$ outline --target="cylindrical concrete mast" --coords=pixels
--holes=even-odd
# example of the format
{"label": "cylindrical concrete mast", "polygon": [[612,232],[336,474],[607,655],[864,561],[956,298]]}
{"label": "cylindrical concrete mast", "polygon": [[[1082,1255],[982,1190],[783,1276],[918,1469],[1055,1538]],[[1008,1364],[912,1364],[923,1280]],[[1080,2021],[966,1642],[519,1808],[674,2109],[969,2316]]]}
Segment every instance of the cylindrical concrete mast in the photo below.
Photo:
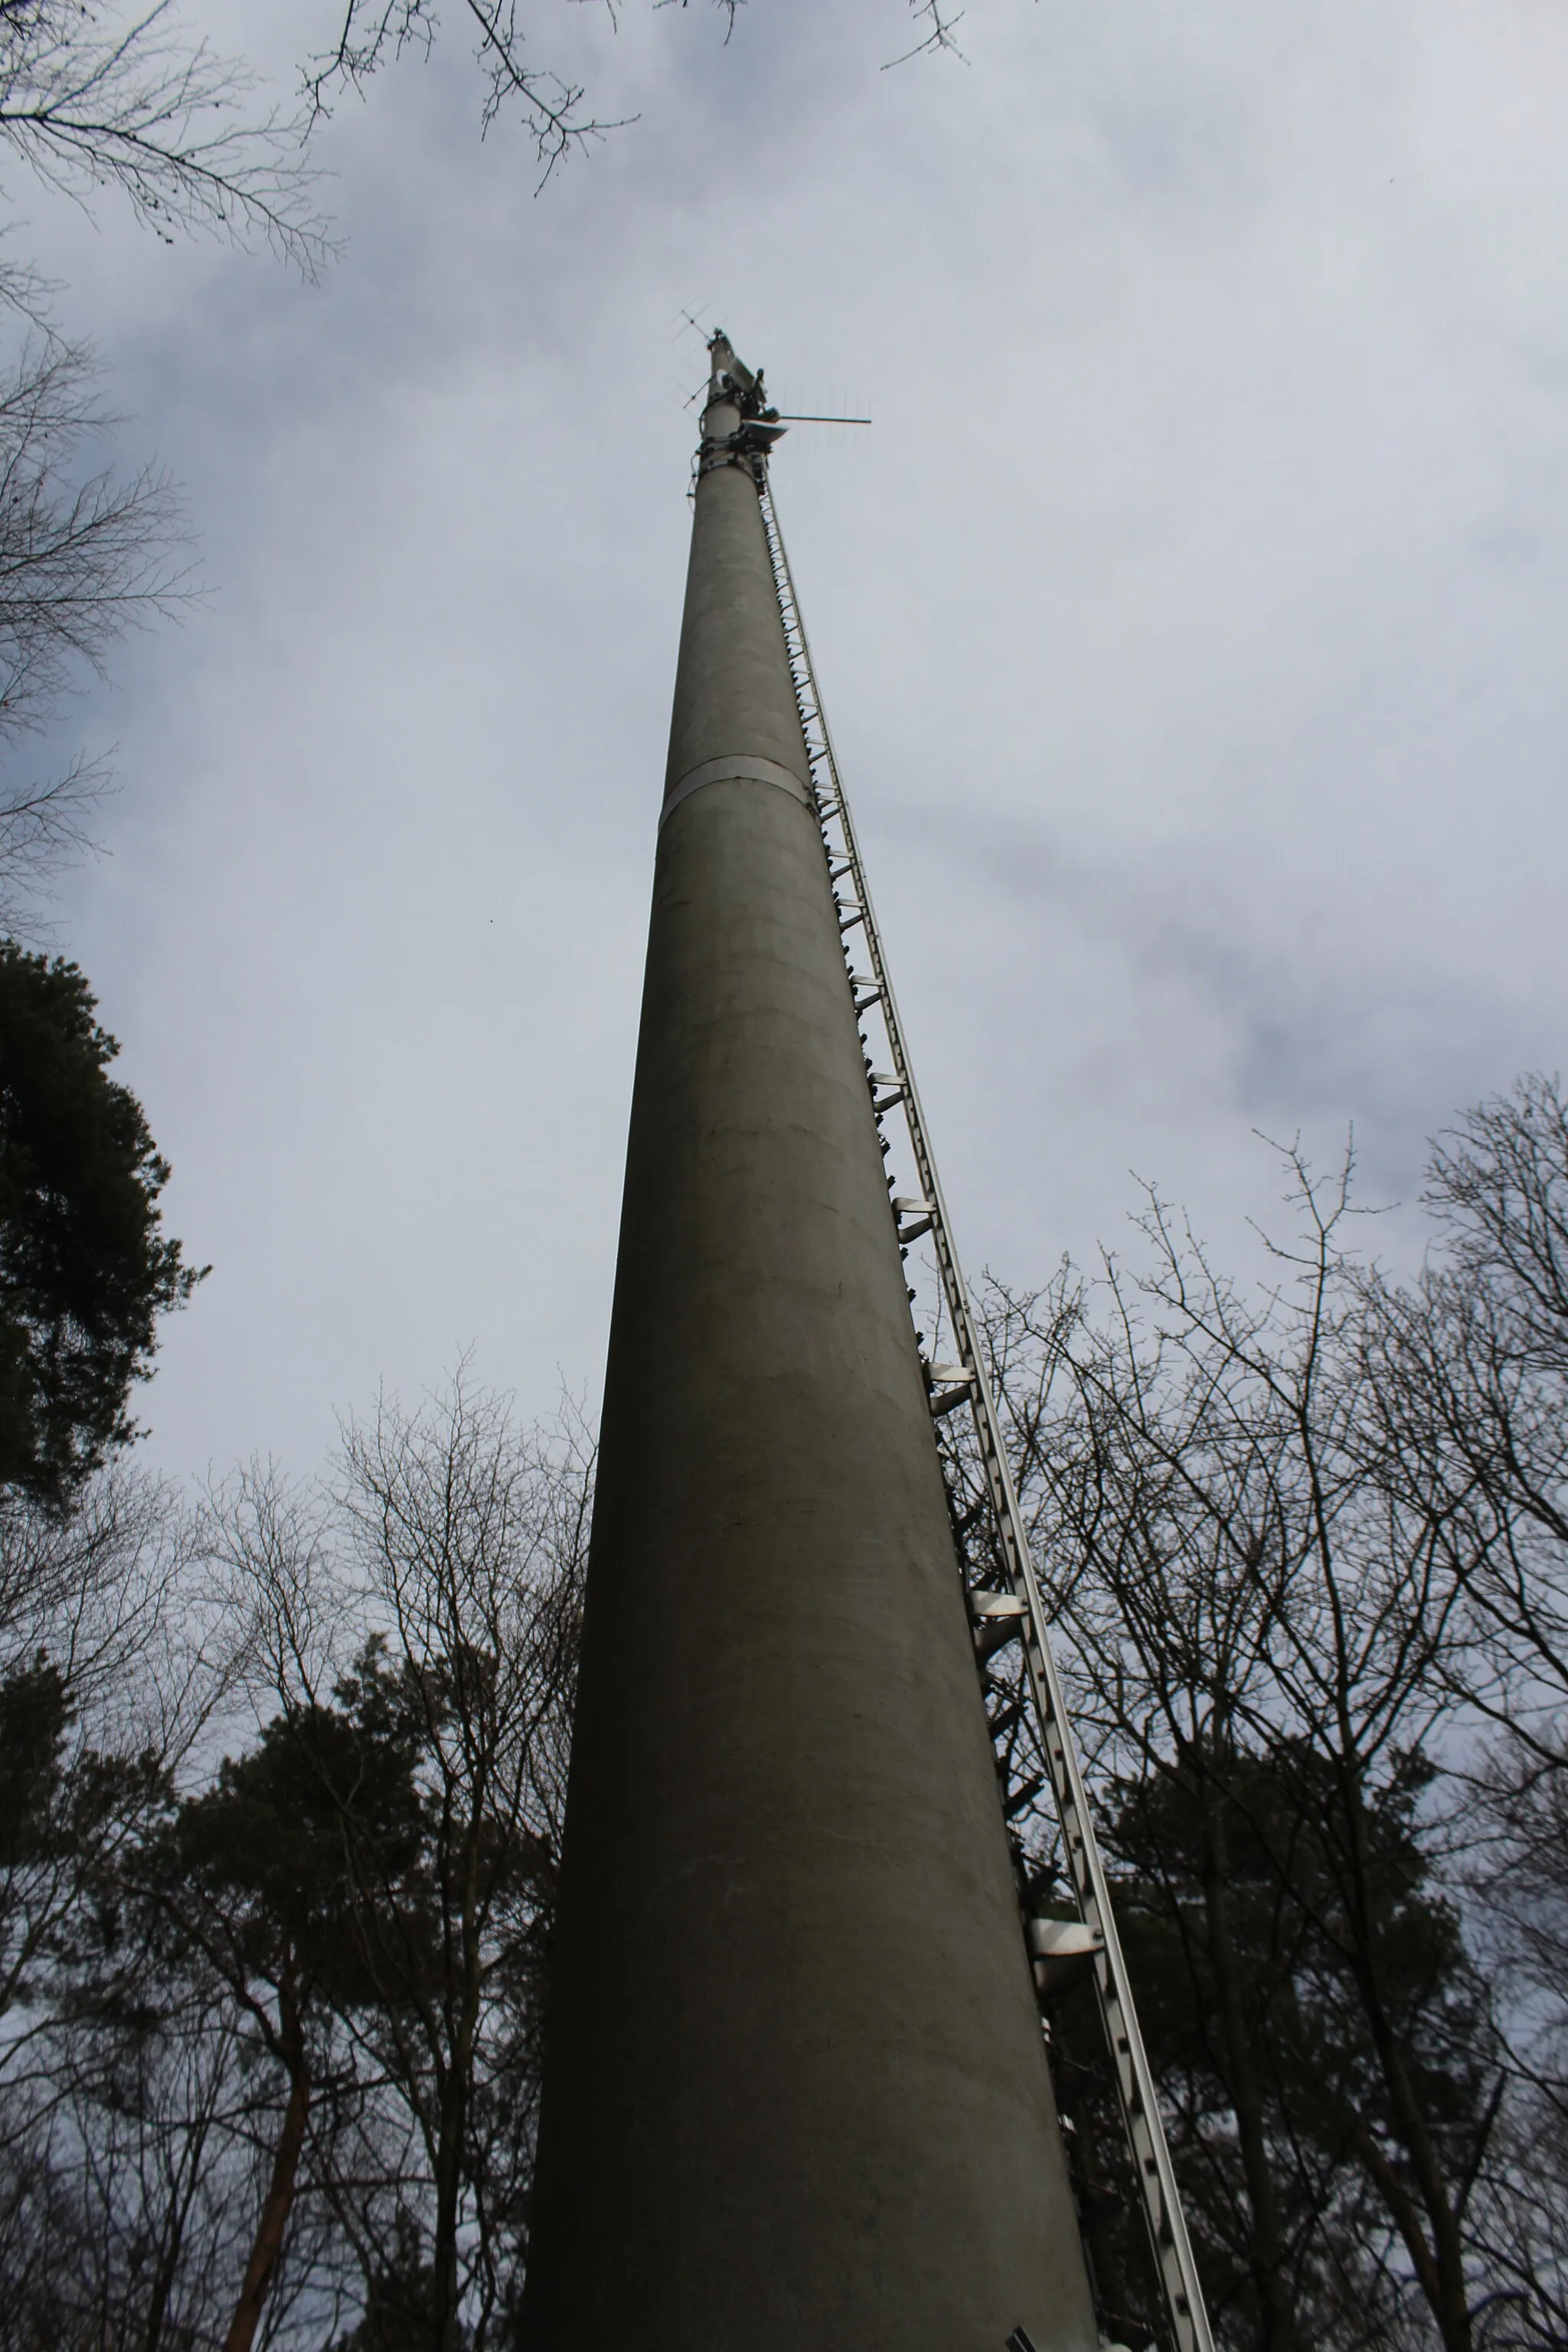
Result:
{"label": "cylindrical concrete mast", "polygon": [[758,393],[718,338],[695,509],[632,1112],[561,1892],[524,2324],[529,2352],[993,2352],[1020,2323],[1043,2352],[1089,2352],[1097,2336],[1055,2116],[933,1436],[751,461]]}

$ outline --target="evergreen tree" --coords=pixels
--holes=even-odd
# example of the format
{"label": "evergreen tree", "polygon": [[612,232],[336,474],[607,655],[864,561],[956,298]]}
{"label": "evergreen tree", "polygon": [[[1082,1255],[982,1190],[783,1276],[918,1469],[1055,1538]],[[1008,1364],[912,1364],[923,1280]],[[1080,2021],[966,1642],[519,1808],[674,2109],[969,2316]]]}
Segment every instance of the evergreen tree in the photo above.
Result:
{"label": "evergreen tree", "polygon": [[[1301,2341],[1371,2342],[1390,2318],[1373,2279],[1419,2252],[1421,2184],[1407,2145],[1412,2121],[1396,2105],[1378,2037],[1391,2036],[1442,2177],[1458,2184],[1470,2175],[1487,2143],[1499,2053],[1484,1987],[1467,1951],[1457,1910],[1437,1884],[1420,1802],[1435,1774],[1419,1758],[1403,1757],[1346,1806],[1330,1761],[1300,1738],[1258,1748],[1195,1746],[1108,1793],[1108,1845],[1119,1864],[1117,1906],[1173,2126],[1173,2147],[1215,2321],[1228,2341],[1264,2342],[1268,2303],[1289,2304]],[[1274,2193],[1269,2276],[1259,2266],[1259,2234],[1239,2158],[1235,2117],[1248,2107],[1258,2115]],[[1342,1850],[1351,1821],[1365,1853],[1353,1873]]]}
{"label": "evergreen tree", "polygon": [[0,1482],[51,1506],[63,1506],[112,1449],[135,1434],[128,1412],[131,1388],[150,1374],[159,1314],[183,1305],[207,1269],[186,1265],[179,1242],[163,1237],[158,1202],[171,1171],[159,1154],[136,1097],[107,1075],[119,1046],[96,1021],[96,1001],[79,968],[0,941]]}
{"label": "evergreen tree", "polygon": [[[198,1955],[227,1991],[248,2071],[273,2075],[282,2095],[275,2123],[265,2087],[251,2095],[259,2136],[269,2133],[265,2190],[224,2343],[226,2352],[250,2352],[284,2252],[308,2135],[324,2138],[321,2105],[344,2089],[331,2063],[332,2015],[352,2014],[375,2000],[377,1987],[366,1965],[363,1879],[397,1885],[420,1879],[425,1832],[416,1777],[418,1737],[404,1713],[374,1705],[349,1712],[323,1706],[266,1724],[255,1747],[237,1759],[225,1758],[213,1785],[187,1800],[145,1856],[144,1886],[168,1940]],[[381,1690],[373,1654],[354,1692]]]}

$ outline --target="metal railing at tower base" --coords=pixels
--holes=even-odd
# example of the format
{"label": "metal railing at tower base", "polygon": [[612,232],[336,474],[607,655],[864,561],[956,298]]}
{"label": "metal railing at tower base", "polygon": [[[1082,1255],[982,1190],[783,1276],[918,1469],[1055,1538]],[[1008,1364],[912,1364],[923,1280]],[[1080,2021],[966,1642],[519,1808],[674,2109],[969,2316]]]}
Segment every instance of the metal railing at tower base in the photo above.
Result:
{"label": "metal railing at tower base", "polygon": [[[890,1069],[868,1072],[878,1123],[897,1115],[906,1129],[919,1190],[890,1203],[903,1247],[930,1237],[957,1360],[928,1364],[933,1416],[969,1406],[1005,1580],[1002,1590],[969,1589],[966,1594],[980,1671],[1006,1643],[1018,1640],[1059,1826],[1061,1849],[1078,1915],[1076,1922],[1025,1917],[1024,1929],[1037,1982],[1071,1959],[1091,1965],[1115,2088],[1159,2283],[1172,2352],[1213,2352],[1213,2341],[1151,2072],[1136,2017],[1078,1753],[1047,1634],[1048,1621],[900,1019],[858,844],[837,761],[769,480],[765,450],[751,455],[813,780],[814,801],[834,886],[858,1015],[877,1017],[886,1036]],[[855,971],[849,948],[856,930],[863,936],[868,971]]]}

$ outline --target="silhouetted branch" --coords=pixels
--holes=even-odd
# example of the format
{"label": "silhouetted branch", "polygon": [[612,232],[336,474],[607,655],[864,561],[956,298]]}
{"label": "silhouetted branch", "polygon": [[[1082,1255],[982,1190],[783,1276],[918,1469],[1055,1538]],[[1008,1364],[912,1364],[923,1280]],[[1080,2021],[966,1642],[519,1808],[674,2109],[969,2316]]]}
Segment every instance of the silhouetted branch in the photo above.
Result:
{"label": "silhouetted branch", "polygon": [[[584,89],[549,68],[524,61],[525,33],[519,22],[518,0],[463,0],[476,37],[476,57],[485,81],[480,132],[487,132],[507,107],[514,106],[533,140],[545,178],[574,149],[625,122],[603,122],[582,114]],[[433,0],[345,0],[334,45],[312,58],[304,75],[304,93],[311,122],[330,112],[335,91],[344,88],[359,91],[374,74],[411,49],[428,55],[439,24]]]}
{"label": "silhouetted branch", "polygon": [[951,14],[941,0],[910,0],[911,13],[918,22],[924,21],[931,28],[915,46],[884,66],[883,70],[889,70],[920,56],[935,52],[944,52],[963,59],[955,37],[956,26],[963,20],[963,9]]}
{"label": "silhouetted branch", "polygon": [[244,66],[181,32],[165,0],[130,20],[91,0],[0,0],[0,138],[47,184],[80,201],[97,189],[116,188],[168,243],[179,232],[216,232],[243,242],[258,238],[312,276],[327,247],[323,223],[310,203],[315,175],[300,152],[303,122],[272,110],[253,121],[237,120],[257,79]]}
{"label": "silhouetted branch", "polygon": [[[0,296],[28,319],[28,333],[0,385],[0,745],[44,729],[53,720],[83,664],[101,673],[106,651],[130,627],[184,608],[194,593],[182,563],[184,527],[179,496],[165,471],[151,464],[126,477],[106,468],[81,475],[81,450],[114,423],[96,400],[97,362],[90,347],[65,342],[49,329],[42,305],[45,289],[26,272],[0,279]],[[89,841],[87,823],[109,785],[108,770],[100,760],[76,759],[61,776],[0,786],[0,922],[15,929],[31,895]]]}

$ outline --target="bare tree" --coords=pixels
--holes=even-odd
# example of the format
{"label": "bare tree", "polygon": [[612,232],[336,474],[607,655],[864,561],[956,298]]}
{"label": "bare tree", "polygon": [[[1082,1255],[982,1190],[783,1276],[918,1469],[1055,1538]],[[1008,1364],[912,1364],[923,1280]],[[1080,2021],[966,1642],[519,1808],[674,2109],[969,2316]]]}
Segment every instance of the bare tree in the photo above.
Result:
{"label": "bare tree", "polygon": [[[167,475],[153,465],[127,477],[105,468],[83,472],[81,454],[114,424],[97,398],[98,362],[88,346],[67,343],[49,329],[30,284],[0,274],[0,299],[23,311],[29,329],[0,383],[0,747],[41,730],[55,719],[83,667],[102,672],[107,649],[131,627],[178,610],[192,593],[183,569],[184,530],[178,498]],[[109,781],[104,763],[78,759],[61,775],[0,786],[0,924],[14,929],[29,911],[38,890],[87,845],[91,816]]]}
{"label": "bare tree", "polygon": [[1432,1752],[1459,1702],[1447,1672],[1462,1590],[1449,1515],[1390,1492],[1367,1462],[1360,1290],[1342,1244],[1350,1170],[1325,1186],[1288,1157],[1302,1240],[1276,1255],[1280,1281],[1254,1298],[1240,1293],[1153,1196],[1142,1222],[1150,1265],[1134,1277],[1110,1259],[1098,1294],[992,1295],[991,1344],[1037,1545],[1058,1607],[1135,1936],[1162,1990],[1153,2003],[1180,2161],[1202,2219],[1212,2288],[1233,2338],[1283,2347],[1325,2335],[1346,2345],[1409,2323],[1398,2278],[1406,2267],[1445,2346],[1470,2347],[1465,2202],[1496,2111],[1487,2000],[1437,1878],[1425,1799]]}
{"label": "bare tree", "polygon": [[[329,247],[311,194],[317,174],[301,150],[306,117],[252,108],[255,76],[181,27],[169,0],[130,10],[92,0],[0,0],[0,148],[50,189],[85,205],[102,192],[121,195],[163,239],[205,232],[267,245],[311,276]],[[47,317],[49,289],[26,266],[0,264],[0,315],[7,313],[17,338],[0,373],[0,748],[50,724],[85,668],[102,671],[106,651],[128,628],[177,610],[190,596],[180,504],[168,474],[153,464],[125,474],[90,465],[86,453],[116,423],[97,399],[98,360],[89,344],[60,337]],[[0,924],[14,928],[34,914],[38,892],[90,842],[90,820],[110,779],[103,760],[79,759],[54,777],[21,779],[0,788]]]}
{"label": "bare tree", "polygon": [[1368,1279],[1363,1346],[1373,1413],[1368,1437],[1388,1488],[1447,1517],[1469,1636],[1451,1664],[1458,1689],[1492,1731],[1468,1763],[1469,1816],[1479,1840],[1470,1874],[1475,1910],[1503,1997],[1528,2129],[1505,2136],[1512,2155],[1490,2185],[1489,2244],[1499,2260],[1514,2249],[1513,2283],[1537,2324],[1568,2335],[1559,2249],[1518,2267],[1546,2209],[1568,2196],[1568,1737],[1563,1728],[1568,1698],[1568,1108],[1557,1081],[1535,1074],[1468,1112],[1435,1145],[1423,1199],[1436,1223],[1436,1245],[1415,1285]]}
{"label": "bare tree", "polygon": [[[386,1401],[370,1423],[349,1423],[332,1486],[298,1492],[259,1471],[235,1483],[195,1532],[160,1490],[104,1479],[69,1518],[12,1509],[0,1524],[0,2279],[16,2329],[33,2341],[135,2347],[333,2339],[357,2306],[364,2342],[479,2347],[510,2328],[524,2246],[538,2070],[542,1977],[563,1805],[593,1448],[580,1414],[531,1433],[461,1375],[447,1395],[410,1412]],[[234,1706],[239,1670],[261,1720]],[[220,1720],[234,1752],[214,1756]]]}
{"label": "bare tree", "polygon": [[[603,123],[583,114],[584,88],[525,58],[525,37],[515,0],[462,0],[484,85],[480,134],[487,133],[504,110],[513,109],[531,136],[546,179],[571,152],[620,124]],[[439,24],[434,0],[344,0],[334,43],[310,61],[303,80],[312,120],[328,114],[340,89],[361,92],[374,73],[411,51],[427,57]],[[720,0],[731,16],[740,0]]]}
{"label": "bare tree", "polygon": [[168,1811],[181,1770],[190,1769],[236,1664],[194,1568],[185,1517],[169,1488],[119,1468],[90,1482],[64,1514],[14,1496],[0,1503],[0,2206],[5,2207],[0,2265],[15,2340],[158,2344],[180,2294],[201,2301],[195,2279],[227,2229],[212,2160],[235,2071],[211,1981],[156,1968],[122,1901],[123,1873]]}
{"label": "bare tree", "polygon": [[1389,1483],[1426,1496],[1481,1539],[1465,1587],[1497,1678],[1468,1692],[1549,1772],[1563,1769],[1561,1711],[1568,1697],[1568,1110],[1556,1082],[1534,1076],[1473,1110],[1434,1149],[1424,1201],[1436,1221],[1438,1245],[1414,1287],[1369,1282],[1367,1350]]}
{"label": "bare tree", "polygon": [[1485,2347],[1528,2347],[1530,2352],[1568,2352],[1568,2128],[1559,2102],[1534,2095],[1529,2084],[1510,2101],[1477,2181],[1468,2223],[1483,2287],[1475,2303],[1478,2344]]}
{"label": "bare tree", "polygon": [[218,1544],[241,1589],[259,1596],[268,1743],[299,1786],[295,1847],[322,1843],[303,1822],[331,1828],[337,1871],[331,1951],[310,1956],[314,1999],[327,2005],[353,2075],[333,2152],[315,2143],[321,2186],[362,2260],[366,2289],[405,2333],[436,2347],[482,2342],[509,2311],[525,2235],[524,2200],[531,2158],[542,1958],[559,1851],[593,1446],[576,1413],[546,1431],[517,1432],[503,1401],[475,1388],[461,1370],[446,1394],[412,1412],[384,1399],[373,1422],[346,1425],[335,1487],[312,1502],[255,1472],[223,1500]]}
{"label": "bare tree", "polygon": [[322,222],[312,207],[314,174],[300,154],[301,121],[273,110],[254,114],[248,106],[257,79],[240,61],[221,56],[181,27],[171,0],[153,0],[138,11],[91,0],[0,0],[0,140],[47,185],[82,202],[102,190],[117,192],[167,242],[177,233],[214,232],[243,241],[258,237],[310,274],[324,251]]}
{"label": "bare tree", "polygon": [[[427,53],[439,26],[436,0],[339,0],[334,36],[306,67],[295,110],[256,106],[256,76],[183,27],[172,0],[128,8],[110,0],[0,0],[0,145],[47,186],[85,205],[102,194],[119,194],[165,241],[205,232],[266,246],[312,277],[331,248],[309,151],[310,135],[342,90],[357,91],[395,58]],[[169,475],[153,464],[124,475],[83,465],[84,451],[115,422],[96,401],[97,360],[89,345],[59,338],[47,321],[44,287],[32,272],[0,266],[0,308],[30,328],[0,376],[0,749],[51,722],[85,667],[101,670],[106,651],[130,627],[177,611],[190,597],[180,503]],[[614,127],[585,113],[584,88],[533,60],[519,0],[461,0],[483,79],[482,131],[510,110],[531,132],[545,177],[574,149]],[[103,760],[78,759],[61,774],[0,786],[0,925],[15,929],[36,915],[38,892],[84,849],[110,774]],[[934,0],[910,0],[914,16],[929,27],[918,48],[952,47],[954,19]],[[739,0],[717,0],[731,26]]]}
{"label": "bare tree", "polygon": [[[584,87],[531,59],[526,49],[530,31],[518,0],[460,0],[484,85],[480,131],[483,134],[507,111],[514,112],[532,138],[545,180],[571,152],[626,123],[600,121],[584,114]],[[361,91],[373,74],[409,52],[427,57],[438,29],[439,13],[434,0],[341,0],[335,41],[310,60],[304,74],[305,92],[313,120],[328,112],[341,89]],[[908,0],[911,16],[926,28],[914,48],[889,63],[896,65],[933,50],[958,53],[954,32],[961,16],[939,0]],[[743,0],[714,0],[726,20],[727,40]],[[606,0],[606,11],[614,23],[622,0]]]}
{"label": "bare tree", "polygon": [[0,1506],[0,2074],[13,2122],[50,2094],[48,2040],[58,2017],[56,1969],[98,1876],[158,1804],[165,1779],[195,1742],[225,1680],[223,1664],[203,1647],[198,1609],[188,1615],[181,1580],[188,1556],[181,1514],[169,1489],[119,1470],[96,1481],[67,1520],[15,1499]]}

